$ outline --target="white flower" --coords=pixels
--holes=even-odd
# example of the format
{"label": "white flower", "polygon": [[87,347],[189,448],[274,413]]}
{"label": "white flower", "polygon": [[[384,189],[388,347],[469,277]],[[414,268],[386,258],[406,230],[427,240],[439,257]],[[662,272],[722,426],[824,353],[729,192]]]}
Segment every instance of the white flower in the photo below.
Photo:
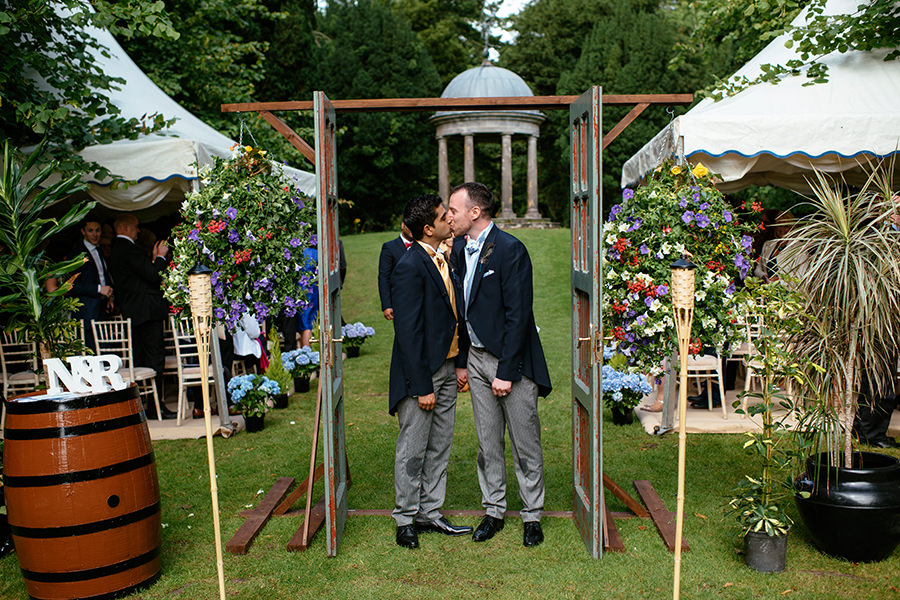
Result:
{"label": "white flower", "polygon": [[612,245],[616,243],[618,238],[617,237],[614,233],[610,233],[605,239],[607,245]]}
{"label": "white flower", "polygon": [[675,244],[674,242],[674,247],[675,251],[679,254],[683,253],[685,249],[684,244],[680,242],[676,242]]}
{"label": "white flower", "polygon": [[662,244],[661,249],[661,250],[664,255],[668,255],[671,251],[671,247],[670,243],[667,241]]}
{"label": "white flower", "polygon": [[627,232],[630,226],[630,224],[626,223],[620,223],[618,227],[618,231],[621,232]]}
{"label": "white flower", "polygon": [[696,291],[695,292],[695,301],[701,301],[705,299],[707,294],[706,295],[706,291],[702,290],[698,290]]}
{"label": "white flower", "polygon": [[657,299],[654,299],[651,304],[649,308],[650,312],[654,312],[658,311],[661,306],[661,302]]}
{"label": "white flower", "polygon": [[608,278],[606,279],[612,280],[616,279],[617,275],[615,271],[611,268],[608,272],[606,277]]}
{"label": "white flower", "polygon": [[604,233],[608,233],[612,231],[614,229],[615,225],[612,221],[607,221],[603,226],[603,231]]}

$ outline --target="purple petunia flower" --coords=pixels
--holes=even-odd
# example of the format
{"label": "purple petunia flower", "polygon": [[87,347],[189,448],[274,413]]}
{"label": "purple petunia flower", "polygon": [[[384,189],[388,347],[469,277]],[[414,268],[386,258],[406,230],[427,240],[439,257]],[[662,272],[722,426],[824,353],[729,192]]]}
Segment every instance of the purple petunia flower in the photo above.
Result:
{"label": "purple petunia flower", "polygon": [[656,288],[656,292],[658,296],[663,296],[667,294],[668,292],[668,286],[665,284],[661,284]]}
{"label": "purple petunia flower", "polygon": [[644,301],[647,307],[649,308],[652,304],[653,302],[653,298],[648,296],[649,297],[646,297]]}
{"label": "purple petunia flower", "polygon": [[311,234],[309,242],[311,247],[317,247],[318,243],[318,239],[316,234]]}
{"label": "purple petunia flower", "polygon": [[627,200],[631,199],[634,195],[634,191],[633,190],[629,188],[625,188],[622,193],[622,196],[623,200]]}
{"label": "purple petunia flower", "polygon": [[192,229],[188,235],[188,238],[195,242],[199,241],[199,230],[195,229]]}
{"label": "purple petunia flower", "polygon": [[693,211],[685,211],[682,216],[682,220],[685,224],[689,224],[694,218],[694,214]]}
{"label": "purple petunia flower", "polygon": [[644,313],[636,318],[635,320],[635,324],[641,326],[645,324],[647,316],[646,313]]}
{"label": "purple petunia flower", "polygon": [[237,216],[238,212],[236,208],[229,206],[225,211],[225,213],[229,220],[234,220]]}
{"label": "purple petunia flower", "polygon": [[289,249],[284,249],[284,251],[283,255],[285,259],[290,260],[291,258],[291,253]]}
{"label": "purple petunia flower", "polygon": [[220,307],[218,307],[213,310],[213,314],[214,316],[217,320],[221,320],[225,318],[226,314],[225,310]]}
{"label": "purple petunia flower", "polygon": [[682,197],[679,203],[679,206],[682,208],[686,208],[687,204],[687,200],[683,197]]}
{"label": "purple petunia flower", "polygon": [[705,202],[700,205],[700,210],[706,210],[710,208],[710,204],[707,202]]}
{"label": "purple petunia flower", "polygon": [[729,211],[725,210],[724,210],[722,214],[723,214],[723,218],[726,223],[728,223],[732,222],[733,218],[733,216]]}
{"label": "purple petunia flower", "polygon": [[640,247],[640,253],[643,255],[649,254],[650,251],[646,244],[642,244]]}
{"label": "purple petunia flower", "polygon": [[752,245],[753,241],[751,237],[747,235],[743,235],[741,239],[741,244],[742,246],[745,250],[749,250]]}
{"label": "purple petunia flower", "polygon": [[239,234],[236,230],[232,229],[227,233],[227,238],[228,242],[233,244],[238,242],[240,238]]}
{"label": "purple petunia flower", "polygon": [[725,288],[725,293],[729,295],[733,295],[735,292],[736,288],[734,282],[732,282]]}
{"label": "purple petunia flower", "polygon": [[700,196],[699,192],[694,192],[696,193],[692,194],[692,198],[695,203],[700,201]]}
{"label": "purple petunia flower", "polygon": [[302,241],[298,238],[292,238],[289,242],[290,245],[295,248],[301,245]]}
{"label": "purple petunia flower", "polygon": [[265,319],[268,314],[268,310],[266,306],[260,302],[254,303],[254,307],[256,314],[257,319],[261,321]]}
{"label": "purple petunia flower", "polygon": [[622,207],[619,203],[611,207],[609,218],[610,221],[615,220],[620,212],[622,211]]}
{"label": "purple petunia flower", "polygon": [[636,218],[633,223],[628,229],[629,232],[634,231],[638,229],[642,226],[643,220],[640,218]]}
{"label": "purple petunia flower", "polygon": [[696,223],[699,227],[704,228],[710,224],[710,219],[706,215],[702,214],[698,214],[695,219]]}
{"label": "purple petunia flower", "polygon": [[744,255],[739,253],[735,256],[734,262],[735,266],[739,268],[740,274],[741,279],[745,279],[748,272],[749,272],[750,264],[747,259]]}

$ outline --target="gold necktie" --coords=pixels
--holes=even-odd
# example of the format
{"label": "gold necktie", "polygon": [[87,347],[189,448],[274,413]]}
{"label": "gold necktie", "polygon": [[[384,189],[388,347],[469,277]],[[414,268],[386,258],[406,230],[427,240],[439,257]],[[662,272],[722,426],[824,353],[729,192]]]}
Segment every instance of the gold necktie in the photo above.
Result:
{"label": "gold necktie", "polygon": [[[436,265],[443,281],[449,297],[451,306],[456,317],[457,311],[454,287],[451,280],[448,265],[443,255],[439,253],[434,253],[429,247],[428,252],[432,258]],[[458,325],[454,332],[449,352],[446,359],[454,358],[458,355]]]}

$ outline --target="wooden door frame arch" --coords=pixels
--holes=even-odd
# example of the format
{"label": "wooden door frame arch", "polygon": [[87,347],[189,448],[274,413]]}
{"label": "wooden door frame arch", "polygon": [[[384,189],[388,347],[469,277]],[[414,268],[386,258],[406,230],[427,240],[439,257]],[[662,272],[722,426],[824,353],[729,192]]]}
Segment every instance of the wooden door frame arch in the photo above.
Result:
{"label": "wooden door frame arch", "polygon": [[[330,100],[321,92],[314,92],[314,101],[259,102],[221,105],[222,113],[256,112],[317,167],[317,190],[329,189],[329,197],[337,198],[336,173],[336,149],[333,136],[335,114],[340,113],[367,112],[413,112],[451,110],[569,110],[571,119],[573,105],[580,105],[590,98],[589,107],[579,126],[582,147],[582,153],[570,153],[574,161],[586,161],[584,151],[591,147],[596,156],[594,172],[589,178],[592,191],[585,186],[588,169],[582,176],[570,171],[570,188],[576,189],[575,180],[582,177],[578,193],[573,192],[571,201],[594,205],[588,213],[593,220],[602,218],[600,183],[602,170],[599,154],[647,108],[655,104],[691,104],[693,94],[601,95],[599,86],[594,86],[581,96],[484,97],[480,98],[409,98]],[[578,429],[573,418],[573,504],[580,497],[588,500],[573,510],[573,518],[591,557],[600,558],[609,525],[602,511],[602,456],[599,452],[603,438],[598,422]],[[586,364],[592,364],[595,375],[602,357],[602,324],[599,314],[599,280],[593,283],[594,294],[589,296],[591,302],[589,335],[583,339],[591,345],[575,343],[570,374],[583,374]],[[326,508],[326,514],[331,517],[326,544],[329,555],[336,555],[347,511],[346,486],[350,480],[340,480],[343,494],[337,494],[335,479],[340,477],[326,468],[326,499],[343,498],[342,502]],[[311,146],[274,113],[281,111],[310,111],[314,111],[317,147]],[[597,143],[601,133],[600,120],[603,105],[633,105],[632,109]],[[576,255],[576,247],[584,254],[583,239],[570,243],[576,266],[595,268],[594,263]],[[577,397],[574,382],[571,396],[573,411],[583,410],[586,399]],[[344,450],[343,413],[331,426],[339,428],[339,449]],[[599,406],[599,380],[594,376],[594,384],[587,389],[593,396],[593,406]],[[584,267],[573,269],[572,294],[576,295],[576,278],[584,279]],[[337,232],[336,210],[328,210],[328,227]],[[321,137],[320,131],[326,122],[330,124],[331,137]],[[313,443],[310,482],[313,478],[317,433]],[[573,318],[573,330],[581,332],[585,324]],[[589,410],[589,420],[600,420],[599,410]],[[317,200],[320,230],[324,203]],[[321,246],[319,264],[329,264]],[[337,464],[343,467],[343,475],[347,478],[345,456]],[[584,455],[597,453],[597,459],[585,461]],[[600,244],[599,236],[592,235],[591,245]],[[330,429],[326,431],[333,444],[335,431]],[[579,472],[589,462],[590,473]],[[340,307],[340,292],[338,288],[335,301]],[[599,258],[599,248],[592,248],[593,255]],[[307,501],[307,523],[311,510]],[[323,339],[335,337],[331,331]],[[583,430],[593,431],[592,435],[585,435]],[[582,490],[591,488],[586,496]]]}

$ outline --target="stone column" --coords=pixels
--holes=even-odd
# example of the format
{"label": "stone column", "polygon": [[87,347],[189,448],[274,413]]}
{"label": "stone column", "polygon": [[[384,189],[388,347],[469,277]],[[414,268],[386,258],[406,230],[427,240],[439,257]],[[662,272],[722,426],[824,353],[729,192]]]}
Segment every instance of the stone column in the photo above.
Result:
{"label": "stone column", "polygon": [[524,216],[527,219],[542,219],[541,215],[538,210],[538,199],[537,176],[538,171],[537,164],[537,136],[531,135],[528,139],[527,164],[527,210]]}
{"label": "stone column", "polygon": [[464,178],[465,182],[470,182],[475,181],[474,154],[474,135],[464,135]]}
{"label": "stone column", "polygon": [[448,201],[449,191],[449,175],[448,166],[447,141],[445,135],[438,137],[438,177],[439,195],[444,201]]}
{"label": "stone column", "polygon": [[501,173],[501,211],[498,218],[505,219],[514,219],[516,216],[512,208],[512,197],[511,142],[512,134],[502,134]]}

